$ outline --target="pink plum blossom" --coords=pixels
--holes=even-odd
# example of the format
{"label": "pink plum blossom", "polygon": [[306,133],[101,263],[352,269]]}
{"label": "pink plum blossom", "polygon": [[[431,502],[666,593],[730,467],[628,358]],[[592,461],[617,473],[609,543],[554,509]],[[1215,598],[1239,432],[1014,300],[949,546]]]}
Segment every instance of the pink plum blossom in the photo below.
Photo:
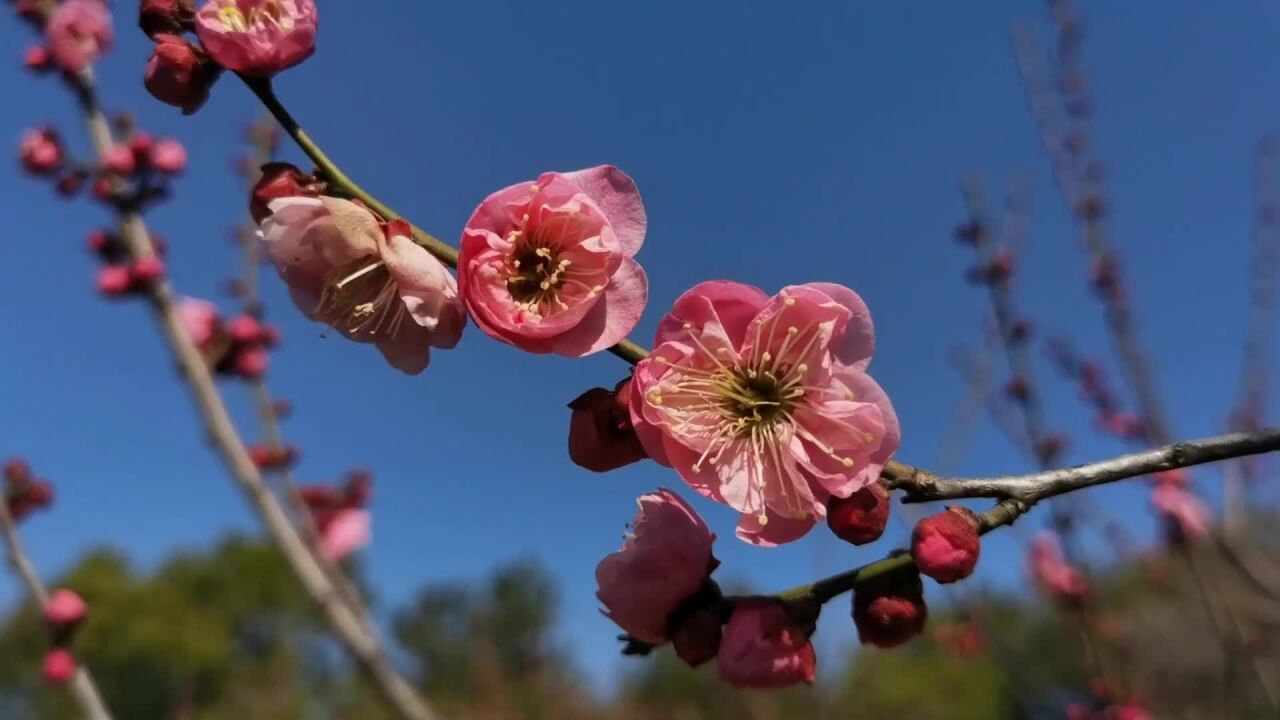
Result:
{"label": "pink plum blossom", "polygon": [[771,298],[756,288],[723,280],[699,284],[679,298],[660,324],[653,352],[636,366],[630,406],[634,427],[649,456],[675,469],[694,490],[741,513],[737,536],[756,545],[775,545],[796,540],[825,516],[829,497],[846,498],[874,481],[899,445],[899,425],[888,396],[866,372],[874,347],[874,333],[869,310],[857,294],[842,286],[824,283],[787,287]]}
{"label": "pink plum blossom", "polygon": [[1081,570],[1071,565],[1064,560],[1058,540],[1052,533],[1042,532],[1033,539],[1030,545],[1028,556],[1028,569],[1037,586],[1045,593],[1058,600],[1070,602],[1079,602],[1084,600],[1090,592],[1089,582]]}
{"label": "pink plum blossom", "polygon": [[23,168],[28,172],[35,175],[45,175],[53,173],[63,164],[63,153],[57,133],[48,127],[27,131],[22,137],[20,143],[20,157]]}
{"label": "pink plum blossom", "polygon": [[317,27],[317,10],[313,0],[209,0],[198,11],[195,22],[196,33],[209,56],[220,66],[249,76],[267,77],[298,64],[314,53]]}
{"label": "pink plum blossom", "polygon": [[323,556],[330,561],[338,560],[371,543],[371,516],[368,511],[354,508],[344,508],[332,514],[320,529],[320,549]]}
{"label": "pink plum blossom", "polygon": [[722,680],[735,687],[764,689],[779,688],[801,683],[813,684],[816,677],[816,654],[807,632],[792,621],[783,605],[773,601],[748,601],[737,602],[725,628],[717,656],[717,669]]}
{"label": "pink plum blossom", "polygon": [[56,628],[62,628],[74,626],[81,622],[87,614],[88,608],[83,599],[73,591],[65,589],[59,589],[51,593],[44,609],[44,619],[47,624]]}
{"label": "pink plum blossom", "polygon": [[219,336],[222,331],[222,324],[220,315],[217,307],[208,301],[192,298],[183,298],[177,305],[177,311],[178,317],[193,343],[198,349],[205,350],[209,348]]}
{"label": "pink plum blossom", "polygon": [[79,72],[94,62],[112,46],[113,36],[110,13],[102,0],[67,0],[56,6],[46,25],[46,40],[54,61],[60,68],[68,72]]}
{"label": "pink plum blossom", "polygon": [[648,295],[646,274],[634,257],[644,241],[647,220],[641,198],[632,179],[613,166],[600,166],[568,173],[545,172],[537,181],[520,183],[490,195],[475,211],[462,234],[459,262],[459,284],[467,307],[476,323],[486,334],[530,352],[579,357],[603,350],[625,338],[641,317]]}
{"label": "pink plum blossom", "polygon": [[714,536],[694,510],[670,490],[661,489],[638,498],[639,509],[621,550],[606,557],[596,568],[597,597],[605,607],[605,614],[634,638],[652,644],[661,644],[670,638],[669,616],[683,601],[697,593],[717,563],[711,551]]}
{"label": "pink plum blossom", "polygon": [[1151,494],[1150,500],[1153,507],[1171,526],[1175,528],[1182,538],[1193,539],[1203,538],[1209,534],[1212,523],[1211,514],[1203,502],[1199,499],[1179,481],[1158,482]]}
{"label": "pink plum blossom", "polygon": [[270,214],[261,222],[261,236],[268,256],[287,285],[297,307],[311,319],[328,324],[353,341],[373,343],[394,367],[408,374],[421,373],[429,364],[431,347],[452,348],[457,344],[467,320],[454,278],[441,262],[413,241],[407,224],[396,220],[383,229],[372,212],[348,200],[323,196],[277,198],[269,203]]}

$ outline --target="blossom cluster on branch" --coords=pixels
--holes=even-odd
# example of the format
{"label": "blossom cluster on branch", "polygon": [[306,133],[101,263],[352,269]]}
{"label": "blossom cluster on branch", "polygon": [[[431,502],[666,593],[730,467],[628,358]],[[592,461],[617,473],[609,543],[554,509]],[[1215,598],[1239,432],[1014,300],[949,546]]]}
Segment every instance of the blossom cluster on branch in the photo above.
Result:
{"label": "blossom cluster on branch", "polygon": [[[605,472],[648,459],[675,472],[690,491],[737,514],[736,539],[759,548],[795,542],[823,522],[834,536],[857,546],[882,536],[896,488],[913,500],[987,497],[997,504],[985,514],[951,506],[914,523],[909,550],[775,596],[726,597],[715,580],[714,534],[688,502],[666,487],[644,495],[623,546],[596,566],[597,595],[606,615],[623,630],[624,652],[640,655],[666,643],[691,667],[714,661],[720,677],[731,686],[768,689],[815,681],[818,668],[812,638],[824,603],[852,590],[850,614],[862,644],[892,649],[923,633],[928,616],[923,576],[943,585],[961,581],[976,571],[984,533],[1012,522],[1038,501],[1095,484],[1161,470],[1152,502],[1188,535],[1204,534],[1208,521],[1176,474],[1185,465],[1277,449],[1275,431],[1213,439],[1197,450],[1175,445],[1138,460],[1124,458],[1070,471],[1051,470],[1062,449],[1062,437],[1033,431],[1034,451],[1044,470],[1039,476],[957,482],[894,461],[903,433],[891,399],[869,372],[877,336],[868,304],[852,289],[826,281],[792,285],[773,293],[729,280],[706,280],[685,291],[661,317],[650,352],[629,339],[648,302],[648,278],[639,258],[649,221],[636,181],[608,163],[515,182],[479,200],[454,247],[424,232],[350,180],[305,133],[276,96],[271,79],[315,53],[320,12],[309,0],[140,0],[138,25],[154,43],[143,84],[157,100],[193,115],[208,101],[216,82],[239,77],[315,164],[311,171],[285,163],[266,163],[247,203],[261,248],[301,314],[377,351],[398,371],[414,376],[428,370],[433,352],[456,348],[470,323],[486,336],[529,353],[579,358],[610,351],[635,366],[611,388],[591,388],[569,404],[568,456],[586,470]],[[126,223],[169,193],[169,181],[186,167],[186,153],[175,141],[152,139],[123,117],[115,125],[125,139],[104,149],[94,163],[73,163],[53,128],[35,129],[21,140],[20,161],[27,173],[54,180],[65,196],[91,180],[94,196],[116,208]],[[16,0],[15,8],[44,34],[24,60],[33,71],[61,73],[90,107],[86,72],[113,42],[110,14],[103,0]],[[260,383],[280,333],[253,311],[225,318],[214,304],[188,298],[173,306],[174,322],[208,374]],[[343,485],[298,487],[297,519],[316,530],[319,574],[370,541],[370,477],[354,472]],[[163,264],[154,237],[137,246],[103,229],[89,243],[104,265],[98,283],[103,294],[148,296],[163,312]],[[1085,602],[1092,588],[1049,536],[1033,542],[1028,568],[1036,583],[1065,605]],[[406,717],[433,717],[396,694],[396,679],[380,675],[379,649],[356,603],[344,596],[330,618]],[[287,472],[298,452],[277,440],[223,451],[252,494],[259,489],[256,471]],[[1016,268],[1011,249],[982,253],[973,279],[1003,289]],[[49,501],[36,480],[6,490],[8,512],[18,519]],[[1031,331],[1028,321],[1011,315],[1001,333],[1023,353]],[[1030,408],[1036,397],[1026,373],[1014,375],[1005,392]],[[971,222],[960,235],[976,245],[984,228]],[[313,594],[329,601],[323,576]]]}

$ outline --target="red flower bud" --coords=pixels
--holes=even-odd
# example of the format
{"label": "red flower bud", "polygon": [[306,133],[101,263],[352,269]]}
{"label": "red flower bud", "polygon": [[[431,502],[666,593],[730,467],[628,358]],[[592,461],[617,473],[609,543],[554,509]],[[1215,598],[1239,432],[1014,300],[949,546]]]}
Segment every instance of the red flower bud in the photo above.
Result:
{"label": "red flower bud", "polygon": [[156,46],[147,64],[144,79],[144,86],[157,100],[180,109],[188,115],[197,111],[208,99],[210,89],[221,73],[221,68],[214,64],[201,48],[176,35],[162,34],[155,36]]}
{"label": "red flower bud", "polygon": [[139,26],[147,36],[154,38],[163,34],[179,35],[193,29],[195,9],[191,0],[142,0],[140,4],[139,19]]}
{"label": "red flower bud", "polygon": [[102,167],[109,172],[121,175],[131,175],[137,168],[137,163],[132,149],[126,144],[116,144],[105,151],[102,158]]}
{"label": "red flower bud", "polygon": [[278,470],[286,468],[296,462],[298,454],[296,448],[291,446],[277,447],[262,445],[256,445],[249,449],[251,459],[258,468],[265,470]]}
{"label": "red flower bud", "polygon": [[227,324],[227,330],[234,341],[244,344],[258,344],[261,340],[263,329],[260,323],[252,315],[242,314],[231,319]]}
{"label": "red flower bud", "polygon": [[305,505],[313,512],[333,509],[339,506],[342,501],[341,494],[333,487],[326,485],[307,485],[299,488],[299,495]]}
{"label": "red flower bud", "polygon": [[56,189],[58,193],[64,197],[70,197],[78,193],[83,186],[86,177],[80,173],[70,173],[59,178],[56,184]]}
{"label": "red flower bud", "polygon": [[923,586],[917,572],[904,570],[892,573],[868,582],[855,590],[853,601],[853,618],[862,644],[885,648],[892,648],[901,645],[922,632],[927,620],[927,609],[923,597]]}
{"label": "red flower bud", "polygon": [[593,388],[569,403],[569,407],[572,411],[568,442],[569,456],[575,464],[595,472],[605,472],[639,461],[647,456],[634,431],[626,405],[630,392],[630,377],[620,382],[613,392],[602,388]]}
{"label": "red flower bud", "polygon": [[25,51],[24,56],[24,65],[29,69],[37,72],[41,72],[52,68],[52,56],[48,48],[44,46],[32,46]]}
{"label": "red flower bud", "polygon": [[63,156],[60,141],[56,133],[50,128],[43,128],[27,132],[20,141],[20,157],[23,168],[29,173],[36,175],[47,175],[55,172],[62,166]]}
{"label": "red flower bud", "polygon": [[845,498],[831,497],[827,504],[827,523],[833,534],[847,542],[857,545],[867,544],[876,540],[883,534],[890,514],[890,502],[889,492],[878,482],[874,482]]}
{"label": "red flower bud", "polygon": [[255,379],[263,377],[269,368],[270,356],[268,352],[258,346],[239,350],[234,354],[233,367],[236,375],[245,379]]}
{"label": "red flower bud", "polygon": [[313,176],[302,173],[297,167],[287,163],[272,162],[264,165],[261,170],[261,177],[253,189],[250,200],[250,212],[255,222],[260,223],[270,214],[269,203],[278,198],[305,196],[314,197],[321,195],[325,185]]}
{"label": "red flower bud", "polygon": [[940,583],[951,583],[968,577],[976,567],[980,550],[980,539],[977,531],[978,522],[973,513],[963,508],[955,507],[926,518],[918,523],[913,532],[911,553],[920,571]]}
{"label": "red flower bud", "polygon": [[117,298],[126,295],[132,290],[133,280],[129,268],[123,265],[108,265],[99,270],[96,280],[97,289],[104,297]]}
{"label": "red flower bud", "polygon": [[44,680],[48,683],[54,685],[62,685],[69,681],[75,674],[77,667],[73,656],[65,649],[58,648],[50,651],[44,659],[42,673]]}
{"label": "red flower bud", "polygon": [[24,459],[17,458],[7,460],[4,464],[2,472],[5,482],[15,484],[28,482],[31,476],[29,465]]}
{"label": "red flower bud", "polygon": [[690,611],[677,626],[672,635],[672,643],[677,656],[691,667],[695,668],[716,657],[721,643],[722,635],[722,625],[719,608],[714,605],[706,605]]}
{"label": "red flower bud", "polygon": [[163,278],[164,274],[164,264],[157,256],[136,259],[130,266],[129,270],[130,278],[134,288],[147,286]]}

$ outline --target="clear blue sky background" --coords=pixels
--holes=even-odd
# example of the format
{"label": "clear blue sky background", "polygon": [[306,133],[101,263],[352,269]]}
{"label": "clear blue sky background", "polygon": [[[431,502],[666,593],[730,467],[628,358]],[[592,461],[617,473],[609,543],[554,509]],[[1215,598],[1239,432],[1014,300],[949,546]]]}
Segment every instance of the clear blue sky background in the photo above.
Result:
{"label": "clear blue sky background", "polygon": [[[963,211],[956,187],[961,174],[979,171],[995,189],[1023,173],[1035,188],[1031,247],[1018,283],[1025,310],[1046,333],[1065,333],[1094,353],[1108,348],[1072,226],[1051,183],[1010,52],[1010,23],[1024,18],[1046,29],[1041,7],[1011,0],[983,3],[860,2],[436,3],[321,2],[320,52],[279,81],[282,98],[347,172],[437,235],[455,240],[474,205],[490,191],[548,170],[615,163],[635,177],[647,203],[651,229],[640,258],[649,271],[653,298],[636,337],[648,341],[659,315],[682,290],[703,279],[725,277],[768,288],[819,279],[846,283],[866,297],[880,333],[873,373],[894,399],[904,429],[903,460],[933,462],[964,386],[945,360],[949,347],[976,342],[986,296],[961,278],[970,256],[949,238]],[[613,627],[596,613],[592,568],[618,541],[637,494],[662,484],[681,489],[679,478],[650,463],[601,477],[575,468],[565,457],[566,402],[588,386],[613,384],[624,368],[610,355],[578,361],[524,356],[474,330],[419,378],[402,377],[369,348],[327,338],[298,315],[269,274],[269,316],[286,330],[270,382],[298,407],[286,433],[304,448],[301,476],[322,481],[357,463],[377,470],[376,543],[364,556],[386,610],[427,582],[480,577],[496,564],[525,553],[541,558],[564,586],[564,639],[594,676],[606,681],[618,666]],[[1253,0],[1239,3],[1092,4],[1085,47],[1097,100],[1098,144],[1111,169],[1114,235],[1126,261],[1138,310],[1180,435],[1217,432],[1238,384],[1252,209],[1252,155],[1259,136],[1280,127],[1280,7]],[[93,545],[123,547],[145,567],[179,548],[202,547],[229,530],[256,526],[204,442],[170,360],[141,304],[105,304],[94,295],[83,237],[108,216],[90,203],[65,204],[14,170],[0,181],[5,266],[0,289],[0,454],[24,454],[59,485],[58,507],[24,527],[38,565],[53,576]],[[132,26],[132,3],[122,2],[118,46],[99,72],[110,107],[136,111],[146,128],[187,142],[193,162],[174,199],[150,217],[171,243],[171,275],[186,293],[214,296],[239,259],[226,236],[245,214],[243,192],[231,169],[241,126],[258,112],[249,94],[226,78],[202,113],[186,119],[148,98],[139,83],[149,45]],[[732,538],[733,514],[700,500],[695,503],[719,533],[723,575],[778,589],[876,557],[905,534],[860,550],[819,533],[782,550],[753,550]],[[17,66],[29,32],[8,18],[0,26],[0,135],[15,141],[23,128],[51,119],[85,147],[70,98],[53,80],[30,77]],[[1094,433],[1073,392],[1041,365],[1049,411],[1074,440],[1070,461],[1102,457],[1121,448]],[[1028,464],[986,422],[978,429],[962,469],[983,474],[1026,469]],[[1020,533],[1003,531],[985,545],[981,576],[1004,587],[1021,581]],[[1140,486],[1097,492],[1095,503],[1147,535],[1151,523]],[[829,652],[853,643],[843,600],[828,609],[820,639]],[[248,432],[254,427],[239,387],[225,385]],[[0,579],[0,601],[13,601],[14,585]],[[1210,495],[1217,476],[1200,473]]]}

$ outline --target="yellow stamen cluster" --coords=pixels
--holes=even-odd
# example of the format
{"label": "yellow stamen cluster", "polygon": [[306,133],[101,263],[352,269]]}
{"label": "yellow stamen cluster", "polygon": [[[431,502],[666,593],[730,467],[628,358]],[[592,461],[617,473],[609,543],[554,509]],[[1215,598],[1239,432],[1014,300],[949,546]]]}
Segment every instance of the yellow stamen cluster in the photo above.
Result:
{"label": "yellow stamen cluster", "polygon": [[407,309],[400,297],[399,291],[384,263],[378,260],[364,258],[334,269],[326,280],[321,297],[312,316],[351,336],[361,335],[395,337],[403,322]]}

